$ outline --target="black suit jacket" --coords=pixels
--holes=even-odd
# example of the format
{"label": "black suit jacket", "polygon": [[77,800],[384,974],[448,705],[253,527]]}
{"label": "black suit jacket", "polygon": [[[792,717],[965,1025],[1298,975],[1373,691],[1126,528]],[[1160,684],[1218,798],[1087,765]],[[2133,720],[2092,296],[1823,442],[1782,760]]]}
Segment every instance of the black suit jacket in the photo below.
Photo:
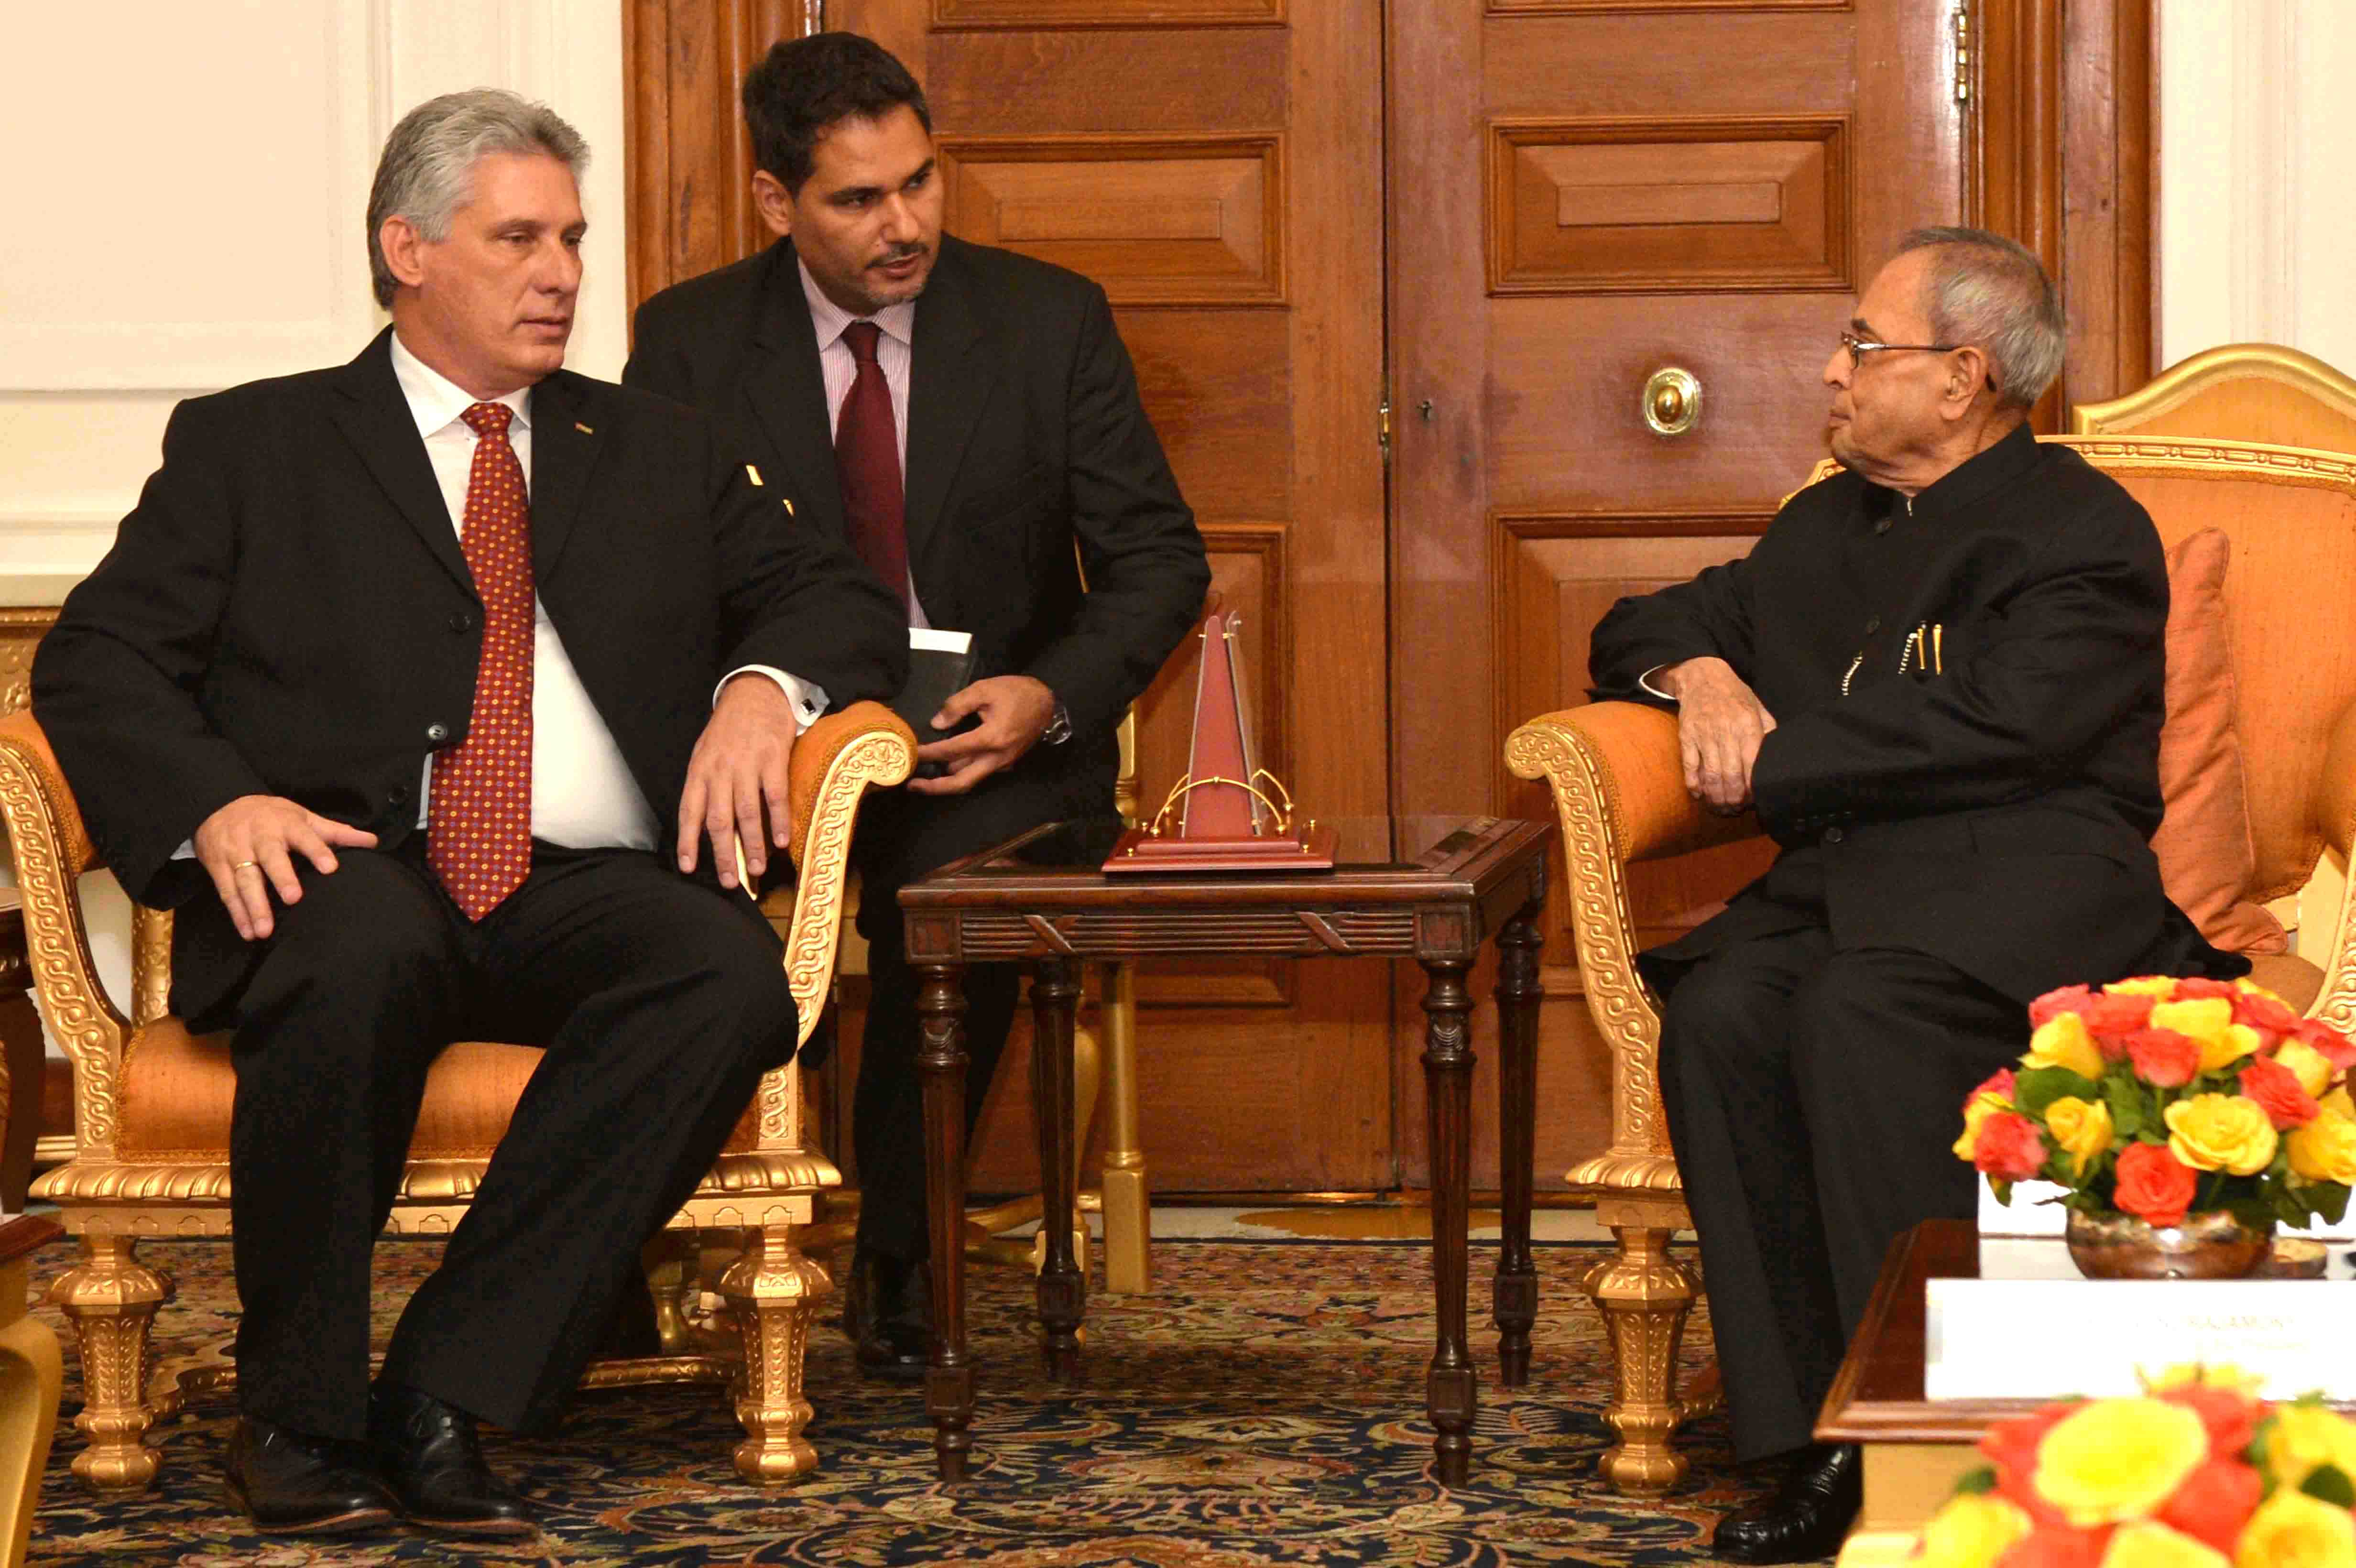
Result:
{"label": "black suit jacket", "polygon": [[[906,440],[906,528],[912,576],[931,624],[975,635],[976,676],[1018,673],[1042,679],[1069,711],[1074,738],[1063,746],[1039,746],[960,805],[922,812],[928,838],[913,871],[1054,816],[1109,809],[1117,723],[1194,623],[1210,581],[1202,541],[1143,409],[1103,290],[1065,269],[946,237],[915,315]],[[663,291],[640,307],[626,382],[692,404],[715,417],[738,455],[782,479],[820,529],[840,539],[844,527],[816,338],[791,241],[781,240],[755,257]]]}
{"label": "black suit jacket", "polygon": [[[244,956],[198,866],[172,854],[215,809],[245,794],[280,795],[398,845],[414,827],[424,756],[466,740],[481,643],[482,606],[390,357],[390,329],[346,367],[258,382],[179,404],[166,432],[163,460],[105,559],[69,597],[32,669],[32,699],[104,859],[138,901],[167,908],[205,891],[177,924],[175,991],[185,1013],[218,999]],[[818,682],[838,702],[888,695],[905,677],[905,635],[891,600],[836,542],[787,515],[776,483],[756,489],[703,419],[668,401],[561,371],[533,389],[530,489],[535,586],[574,667],[665,832],[675,818],[689,759],[723,674],[744,664],[769,664]]]}
{"label": "black suit jacket", "polygon": [[[1655,667],[1708,654],[1727,658],[1778,722],[1762,745],[1752,780],[1761,823],[1786,851],[1768,875],[1658,959],[1673,964],[1798,923],[1817,894],[1837,946],[1901,946],[1943,958],[1996,989],[2024,999],[2058,985],[2115,978],[2138,968],[2233,974],[2247,965],[2206,945],[2165,896],[2148,839],[2162,816],[2157,752],[2164,710],[2163,642],[2169,599],[2163,551],[2147,513],[2120,486],[2066,448],[2039,443],[2024,426],[1922,491],[1912,502],[1846,472],[1794,496],[1748,558],[1705,571],[1692,582],[1617,603],[1595,629],[1590,661],[1597,696],[1650,701],[1638,678]],[[1916,627],[1939,628],[1934,650],[1911,638]]]}

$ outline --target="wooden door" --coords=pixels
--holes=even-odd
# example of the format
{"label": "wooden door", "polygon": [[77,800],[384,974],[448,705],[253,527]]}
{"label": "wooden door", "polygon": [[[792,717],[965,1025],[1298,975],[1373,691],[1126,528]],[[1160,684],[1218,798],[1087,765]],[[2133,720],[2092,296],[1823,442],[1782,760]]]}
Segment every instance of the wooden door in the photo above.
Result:
{"label": "wooden door", "polygon": [[[1664,585],[1743,552],[1823,452],[1823,364],[1869,273],[1906,229],[1960,220],[1965,189],[1947,0],[1798,0],[1740,8],[1703,0],[1430,0],[1392,12],[1390,65],[1396,788],[1403,811],[1478,801],[1504,813],[1551,816],[1543,788],[1510,780],[1500,764],[1504,738],[1523,718],[1584,701],[1588,630],[1616,596]],[[1544,960],[1539,1172],[1552,1176],[1608,1141],[1609,1068],[1579,989],[1558,855]],[[1739,849],[1637,870],[1634,895],[1649,940],[1666,935],[1764,860]],[[1680,369],[1699,384],[1699,419],[1681,434],[1656,434],[1643,415],[1648,379]],[[1403,1135],[1422,1124],[1415,1081],[1401,1071]],[[1494,1168],[1494,1112],[1476,1134],[1475,1168]],[[1421,1149],[1403,1136],[1407,1181],[1419,1184]],[[1482,744],[1469,744],[1465,714],[1486,709]],[[1420,1043],[1402,1028],[1401,1063]],[[1483,1072],[1477,1104],[1494,1103]]]}
{"label": "wooden door", "polygon": [[[1324,817],[1386,811],[1383,478],[1373,421],[1381,383],[1380,24],[1374,7],[1262,0],[835,0],[826,25],[868,34],[896,52],[923,80],[936,118],[951,232],[1074,267],[1107,288],[1152,418],[1203,529],[1220,600],[1241,613],[1262,752],[1306,806]],[[1380,965],[1279,961],[1149,966],[1140,976],[1140,1052],[1145,1140],[1155,1189],[1366,1189],[1392,1185],[1387,989]],[[975,1146],[975,1189],[1023,1189],[1034,1185],[1024,1021],[1005,1063]],[[1194,668],[1184,650],[1139,706],[1141,795],[1149,813],[1183,770]]]}

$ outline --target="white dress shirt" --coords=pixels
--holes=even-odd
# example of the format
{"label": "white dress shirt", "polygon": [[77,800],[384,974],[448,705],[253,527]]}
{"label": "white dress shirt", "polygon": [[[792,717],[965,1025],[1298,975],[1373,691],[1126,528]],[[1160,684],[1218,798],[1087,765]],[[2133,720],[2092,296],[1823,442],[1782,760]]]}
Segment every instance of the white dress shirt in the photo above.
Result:
{"label": "white dress shirt", "polygon": [[[535,593],[531,834],[538,840],[567,848],[655,849],[661,828],[600,714],[584,689],[540,597]],[[460,416],[477,399],[427,366],[405,347],[396,330],[391,349],[394,373],[420,432],[454,528],[460,530],[477,436]],[[798,732],[825,710],[824,692],[784,672],[755,665],[733,675],[756,671],[776,679],[792,700]],[[496,400],[515,411],[507,435],[529,483],[532,466],[530,389]],[[428,755],[419,796],[418,828],[426,827],[434,758]]]}
{"label": "white dress shirt", "polygon": [[[905,492],[906,464],[909,393],[916,305],[912,301],[893,304],[868,317],[853,316],[827,296],[803,262],[798,259],[798,267],[818,343],[822,380],[828,406],[830,437],[838,428],[842,407],[856,378],[856,357],[842,338],[843,329],[859,319],[872,321],[879,329],[877,361],[890,393]],[[904,595],[912,628],[923,629],[931,626],[916,596],[912,572]]]}

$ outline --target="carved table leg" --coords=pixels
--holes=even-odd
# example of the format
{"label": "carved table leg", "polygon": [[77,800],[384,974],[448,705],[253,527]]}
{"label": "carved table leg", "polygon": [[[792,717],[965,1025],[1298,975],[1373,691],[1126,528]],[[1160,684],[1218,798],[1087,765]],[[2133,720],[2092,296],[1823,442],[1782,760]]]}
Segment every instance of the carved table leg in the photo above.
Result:
{"label": "carved table leg", "polygon": [[1466,1024],[1472,1003],[1464,980],[1470,965],[1464,960],[1424,959],[1429,986],[1422,1006],[1429,1018],[1424,1055],[1432,1188],[1432,1249],[1435,1281],[1436,1348],[1428,1376],[1428,1413],[1436,1431],[1434,1449],[1438,1477],[1443,1486],[1463,1486],[1469,1473],[1470,1435],[1476,1405],[1476,1375],[1467,1344],[1467,1310],[1470,1089],[1473,1061]]}
{"label": "carved table leg", "polygon": [[947,1483],[964,1479],[974,1403],[974,1379],[966,1342],[963,1251],[966,1067],[962,1019],[965,1011],[961,964],[919,965],[918,1016],[921,1034],[919,1056],[925,1122],[933,1335],[926,1388],[926,1409],[934,1424],[938,1476]]}
{"label": "carved table leg", "polygon": [[1617,1237],[1617,1252],[1590,1268],[1583,1284],[1598,1307],[1613,1349],[1618,1385],[1604,1417],[1622,1438],[1600,1458],[1599,1468],[1616,1491],[1649,1495],[1665,1490],[1683,1477],[1688,1465],[1669,1441],[1685,1411],[1676,1398],[1676,1364],[1684,1325],[1698,1292],[1691,1273],[1666,1251],[1673,1231],[1668,1226],[1623,1221],[1644,1217],[1600,1214]]}
{"label": "carved table leg", "polygon": [[147,1349],[155,1314],[175,1294],[169,1279],[135,1260],[135,1237],[90,1234],[82,1238],[82,1262],[56,1280],[49,1296],[75,1329],[87,1400],[75,1423],[90,1442],[72,1462],[73,1472],[94,1489],[144,1489],[159,1468],[159,1456],[142,1440],[156,1415],[145,1400]]}
{"label": "carved table leg", "polygon": [[[0,1060],[5,1060],[5,1078],[0,1080],[0,1212],[16,1215],[25,1211],[36,1144],[41,1133],[41,1115],[46,1049],[41,1023],[29,995],[0,995]],[[0,991],[5,991],[6,977],[0,974]]]}
{"label": "carved table leg", "polygon": [[1539,1003],[1538,953],[1543,941],[1533,907],[1524,910],[1502,930],[1496,938],[1501,958],[1498,987],[1501,1131],[1502,1244],[1493,1291],[1493,1319],[1500,1334],[1500,1381],[1506,1388],[1521,1388],[1528,1381],[1532,1329],[1537,1317],[1537,1278],[1530,1242],[1533,1200],[1537,1039]]}
{"label": "carved table leg", "polygon": [[1137,977],[1133,962],[1106,965],[1104,1015],[1105,1083],[1108,1090],[1105,1157],[1101,1183],[1107,1289],[1115,1293],[1142,1293],[1151,1289],[1150,1233],[1150,1187],[1140,1125],[1135,1030]]}
{"label": "carved table leg", "polygon": [[1048,1371],[1057,1381],[1072,1381],[1078,1373],[1078,1329],[1084,1314],[1086,1280],[1075,1259],[1072,1234],[1075,1212],[1074,1036],[1080,987],[1078,965],[1070,959],[1050,956],[1034,960],[1031,994],[1034,1020],[1032,1091],[1038,1137],[1043,1203],[1041,1228],[1046,1253],[1035,1284]]}
{"label": "carved table leg", "polygon": [[815,1448],[801,1435],[814,1412],[803,1390],[808,1332],[821,1302],[834,1288],[825,1270],[789,1242],[789,1226],[772,1224],[751,1233],[744,1252],[721,1278],[721,1293],[733,1308],[744,1349],[744,1378],[735,1410],[747,1435],[733,1454],[738,1474],[755,1483],[779,1483],[817,1467]]}

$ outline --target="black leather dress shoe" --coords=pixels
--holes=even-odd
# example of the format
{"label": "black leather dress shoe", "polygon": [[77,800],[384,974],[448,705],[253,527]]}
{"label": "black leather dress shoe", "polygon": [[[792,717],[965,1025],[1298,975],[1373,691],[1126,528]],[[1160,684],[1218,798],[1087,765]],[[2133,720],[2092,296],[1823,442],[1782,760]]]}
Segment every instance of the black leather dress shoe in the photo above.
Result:
{"label": "black leather dress shoe", "polygon": [[1786,1563],[1831,1557],[1838,1551],[1861,1504],[1861,1455],[1854,1445],[1815,1445],[1804,1451],[1798,1463],[1772,1494],[1721,1518],[1713,1538],[1713,1550],[1719,1558],[1750,1564]]}
{"label": "black leather dress shoe", "polygon": [[929,1358],[930,1339],[929,1264],[904,1260],[863,1250],[855,1251],[844,1298],[844,1328],[854,1345],[857,1363],[865,1374],[890,1381],[914,1382],[923,1381]]}
{"label": "black leather dress shoe", "polygon": [[507,1536],[528,1534],[537,1529],[528,1502],[491,1473],[481,1453],[475,1418],[438,1399],[405,1386],[380,1381],[370,1392],[369,1443],[403,1519],[423,1527],[454,1534]]}
{"label": "black leather dress shoe", "polygon": [[343,1533],[391,1525],[396,1516],[394,1498],[374,1470],[362,1445],[305,1435],[249,1417],[240,1418],[224,1454],[228,1490],[262,1533]]}

